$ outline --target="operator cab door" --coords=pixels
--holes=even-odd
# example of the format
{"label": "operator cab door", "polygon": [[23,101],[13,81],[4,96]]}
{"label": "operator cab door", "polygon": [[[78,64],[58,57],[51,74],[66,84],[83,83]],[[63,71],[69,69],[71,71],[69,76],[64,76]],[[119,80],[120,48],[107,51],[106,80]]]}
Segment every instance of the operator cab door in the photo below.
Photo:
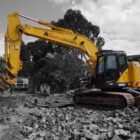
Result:
{"label": "operator cab door", "polygon": [[102,56],[98,57],[97,65],[96,74],[96,85],[98,88],[102,88],[104,86],[105,82],[105,58],[106,60],[105,56]]}
{"label": "operator cab door", "polygon": [[[107,55],[103,55],[98,57],[96,73],[96,84],[98,88],[102,88],[103,89],[108,88],[110,87],[109,83],[112,83],[111,88],[116,86],[116,83],[119,78],[121,73],[125,70],[127,66],[126,57],[125,55],[117,54],[105,54]],[[122,67],[122,63],[123,61],[124,65]]]}

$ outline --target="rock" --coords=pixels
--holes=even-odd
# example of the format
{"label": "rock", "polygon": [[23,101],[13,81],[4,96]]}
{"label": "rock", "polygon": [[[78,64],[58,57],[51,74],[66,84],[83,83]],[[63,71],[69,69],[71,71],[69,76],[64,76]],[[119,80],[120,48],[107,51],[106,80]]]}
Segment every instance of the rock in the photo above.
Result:
{"label": "rock", "polygon": [[42,117],[41,123],[42,121],[42,123],[46,123],[46,117]]}
{"label": "rock", "polygon": [[24,105],[24,107],[29,107],[30,106],[29,103],[25,102]]}
{"label": "rock", "polygon": [[130,126],[131,126],[129,131],[134,132],[138,131],[137,130],[137,126],[133,124],[130,124]]}
{"label": "rock", "polygon": [[0,123],[3,123],[5,121],[3,116],[1,117],[0,118]]}
{"label": "rock", "polygon": [[105,128],[101,128],[100,130],[99,128],[99,132],[104,133],[108,132],[109,130]]}
{"label": "rock", "polygon": [[[69,136],[64,136],[63,140],[73,140],[73,137]],[[58,139],[59,140],[60,140],[59,136]]]}
{"label": "rock", "polygon": [[134,140],[140,140],[140,134],[138,134],[137,136],[136,134],[136,139]]}
{"label": "rock", "polygon": [[93,134],[92,136],[92,140],[99,140],[100,136],[101,135],[97,135]]}
{"label": "rock", "polygon": [[117,129],[114,131],[115,135],[121,136],[119,137],[123,138],[130,138],[131,136],[130,131],[126,131],[122,129]]}
{"label": "rock", "polygon": [[45,137],[46,133],[46,131],[40,131],[35,134],[39,137]]}
{"label": "rock", "polygon": [[35,123],[34,126],[35,130],[36,129],[39,127],[38,123]]}
{"label": "rock", "polygon": [[112,130],[108,132],[107,131],[107,135],[109,139],[113,137],[114,135],[114,131]]}
{"label": "rock", "polygon": [[44,140],[44,138],[39,137],[41,138],[39,138],[37,137],[32,140]]}
{"label": "rock", "polygon": [[24,136],[28,136],[33,132],[33,128],[32,127],[24,126],[23,125],[21,132]]}
{"label": "rock", "polygon": [[134,113],[138,113],[139,111],[138,107],[137,109],[136,107],[134,110]]}
{"label": "rock", "polygon": [[83,125],[90,125],[90,121],[84,119],[80,119],[80,121],[82,124]]}
{"label": "rock", "polygon": [[115,117],[119,117],[120,113],[120,111],[115,113]]}
{"label": "rock", "polygon": [[119,121],[115,118],[113,118],[112,122],[115,124]]}
{"label": "rock", "polygon": [[118,136],[116,135],[115,134],[111,140],[123,140]]}
{"label": "rock", "polygon": [[37,119],[41,120],[42,118],[42,114],[38,114],[36,115]]}
{"label": "rock", "polygon": [[88,116],[89,115],[94,111],[89,109],[87,112]]}
{"label": "rock", "polygon": [[91,114],[89,118],[89,119],[91,122],[96,124],[99,120],[99,118],[97,114]]}
{"label": "rock", "polygon": [[106,133],[102,133],[99,137],[98,140],[108,140],[107,134]]}
{"label": "rock", "polygon": [[32,133],[27,137],[32,140],[33,139],[37,136],[36,135],[35,133]]}
{"label": "rock", "polygon": [[123,129],[126,130],[131,130],[131,127],[129,123],[125,123],[124,125],[123,123]]}
{"label": "rock", "polygon": [[119,129],[123,129],[123,125],[119,123],[118,126]]}
{"label": "rock", "polygon": [[89,131],[88,131],[84,134],[85,138],[87,138],[89,140],[93,140],[93,134]]}
{"label": "rock", "polygon": [[73,138],[76,139],[80,139],[80,135],[81,133],[75,129],[74,130],[72,133]]}
{"label": "rock", "polygon": [[81,137],[80,140],[88,140],[84,137]]}
{"label": "rock", "polygon": [[99,129],[99,126],[95,124],[90,124],[89,127],[90,130],[94,130]]}
{"label": "rock", "polygon": [[137,128],[137,133],[140,134],[140,127]]}
{"label": "rock", "polygon": [[104,121],[109,122],[107,121],[112,121],[113,119],[113,117],[107,117],[109,118],[105,118]]}
{"label": "rock", "polygon": [[20,118],[17,122],[20,124],[22,124],[23,120],[21,119]]}
{"label": "rock", "polygon": [[71,119],[70,118],[68,114],[66,114],[65,118],[67,121]]}

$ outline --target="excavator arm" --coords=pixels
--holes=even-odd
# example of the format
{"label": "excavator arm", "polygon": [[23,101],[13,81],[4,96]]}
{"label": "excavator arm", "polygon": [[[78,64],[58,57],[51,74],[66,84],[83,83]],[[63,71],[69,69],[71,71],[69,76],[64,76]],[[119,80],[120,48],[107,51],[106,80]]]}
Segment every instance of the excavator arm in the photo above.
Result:
{"label": "excavator arm", "polygon": [[[16,12],[15,13],[8,15],[8,22],[7,31],[5,35],[5,59],[4,57],[5,65],[5,74],[3,78],[4,82],[8,84],[9,85],[13,85],[16,83],[17,77],[19,70],[21,70],[22,66],[22,62],[20,59],[20,54],[22,38],[22,34],[29,35],[27,36],[32,36],[53,42],[59,44],[77,49],[82,52],[85,57],[85,60],[88,65],[90,70],[94,77],[95,77],[95,70],[97,59],[97,54],[99,51],[98,49],[90,39],[83,35],[74,33],[73,31],[55,26],[51,24],[45,22],[32,19],[19,14],[20,13]],[[51,29],[45,28],[36,27],[29,25],[22,25],[20,21],[19,17],[22,17],[36,22],[39,24],[49,27]]]}

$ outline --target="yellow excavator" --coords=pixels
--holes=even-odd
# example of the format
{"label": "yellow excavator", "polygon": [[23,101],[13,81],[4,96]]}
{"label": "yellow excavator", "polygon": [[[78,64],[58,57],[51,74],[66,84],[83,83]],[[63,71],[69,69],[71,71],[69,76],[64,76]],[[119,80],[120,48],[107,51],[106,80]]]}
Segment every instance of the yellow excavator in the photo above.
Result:
{"label": "yellow excavator", "polygon": [[[16,12],[8,15],[8,20],[7,31],[5,35],[5,53],[4,57],[5,67],[5,72],[4,76],[1,76],[0,81],[0,91],[4,91],[12,86],[14,86],[17,80],[18,73],[22,68],[22,62],[20,59],[20,54],[22,38],[22,34],[39,38],[60,44],[77,49],[83,53],[85,60],[92,74],[94,81],[94,83],[98,89],[101,89],[101,91],[95,91],[91,90],[84,92],[78,92],[74,94],[74,99],[75,103],[88,104],[96,105],[100,106],[127,107],[131,107],[139,104],[139,93],[137,90],[140,86],[140,63],[135,61],[128,62],[126,54],[124,51],[102,50],[100,51],[94,43],[90,39],[83,35],[75,33],[70,30],[58,27],[40,20],[33,19],[29,17],[22,15]],[[44,28],[36,27],[29,25],[25,25],[21,24],[19,17],[25,18],[33,21],[41,25],[46,26],[50,28]]]}

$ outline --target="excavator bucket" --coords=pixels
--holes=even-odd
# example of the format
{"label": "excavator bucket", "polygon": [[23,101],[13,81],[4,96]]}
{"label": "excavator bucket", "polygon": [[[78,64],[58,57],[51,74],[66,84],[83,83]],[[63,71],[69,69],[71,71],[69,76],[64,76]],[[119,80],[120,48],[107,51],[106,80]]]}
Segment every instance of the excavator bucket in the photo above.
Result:
{"label": "excavator bucket", "polygon": [[4,80],[0,75],[0,92],[4,91],[10,88],[10,85],[4,81]]}

